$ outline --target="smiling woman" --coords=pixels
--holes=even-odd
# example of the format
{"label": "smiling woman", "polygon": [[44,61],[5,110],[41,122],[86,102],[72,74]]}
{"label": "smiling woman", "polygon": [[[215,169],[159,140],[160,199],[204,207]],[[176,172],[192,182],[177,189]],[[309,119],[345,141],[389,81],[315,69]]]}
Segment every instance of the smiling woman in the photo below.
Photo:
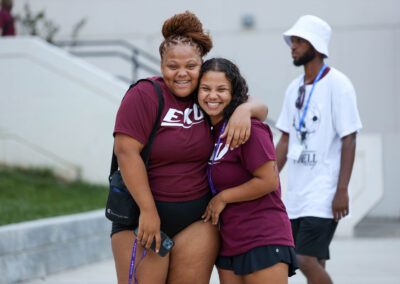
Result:
{"label": "smiling woman", "polygon": [[[157,252],[160,247],[160,229],[177,243],[171,252],[162,258],[149,249],[145,258],[137,269],[137,278],[139,282],[157,283],[165,283],[167,278],[172,283],[178,283],[182,280],[193,283],[208,283],[217,251],[218,241],[217,231],[211,224],[200,222],[201,216],[209,199],[209,191],[205,174],[205,166],[211,150],[211,145],[209,129],[203,115],[193,100],[193,95],[198,85],[198,78],[203,56],[212,48],[212,40],[203,30],[202,25],[195,15],[188,11],[174,16],[165,21],[162,31],[165,40],[160,44],[161,68],[163,77],[152,78],[161,87],[165,103],[162,112],[160,125],[155,138],[149,160],[150,166],[146,171],[140,153],[146,143],[155,120],[158,107],[157,97],[151,84],[145,82],[138,84],[127,93],[118,111],[114,130],[115,140],[115,150],[124,182],[140,209],[140,215],[134,226],[126,226],[116,223],[112,224],[112,245],[119,283],[127,283],[132,276],[129,272],[131,252],[135,239],[133,230],[137,228],[137,241],[141,244],[137,247],[136,258],[140,258],[145,248],[149,248],[154,240]],[[198,272],[195,276],[193,270]]]}
{"label": "smiling woman", "polygon": [[[213,58],[204,62],[200,71],[200,76],[201,80],[199,84],[199,91],[197,97],[199,104],[209,116],[211,120],[215,120],[219,123],[221,117],[228,119],[231,117],[235,110],[248,101],[248,87],[246,81],[240,74],[238,67],[229,60],[222,58]],[[214,104],[210,104],[210,102],[214,103],[219,102],[220,106]],[[207,113],[209,109],[211,112]]]}
{"label": "smiling woman", "polygon": [[201,81],[199,88],[198,95],[199,104],[203,109],[209,116],[213,125],[217,124],[218,122],[222,120],[224,116],[223,111],[228,106],[232,99],[232,93],[230,81],[226,78],[225,73],[221,72],[213,71],[209,71],[204,74]]}
{"label": "smiling woman", "polygon": [[165,84],[172,92],[176,96],[184,98],[191,94],[197,86],[199,73],[202,62],[202,60],[196,49],[189,45],[180,45],[173,48],[167,49],[163,54],[163,58],[161,64],[161,68]]}
{"label": "smiling woman", "polygon": [[[149,160],[150,167],[146,168],[140,154],[155,123],[158,109],[158,99],[153,87],[149,82],[140,82],[128,91],[118,110],[114,132],[115,140],[115,152],[124,182],[140,210],[140,215],[132,226],[125,226],[116,222],[112,223],[112,246],[119,283],[127,283],[130,278],[137,276],[137,280],[144,283],[208,283],[218,250],[219,241],[217,229],[208,222],[202,222],[201,217],[210,199],[210,193],[206,173],[207,162],[212,150],[212,144],[209,125],[194,100],[203,56],[209,52],[212,46],[211,38],[203,31],[202,24],[194,14],[186,12],[174,16],[166,20],[162,29],[164,39],[159,48],[161,60],[162,77],[151,79],[161,87],[164,100],[160,124],[153,142]],[[240,112],[233,115],[241,122],[234,127],[226,127],[238,133],[235,146],[246,140],[250,125],[250,118],[253,110],[264,120],[266,109],[258,113],[259,106],[247,105]],[[160,231],[166,233],[175,243],[174,247],[166,256],[161,257],[156,253],[160,248],[161,238]],[[155,251],[149,250],[139,267],[134,260],[141,258],[145,249],[149,249],[154,241]],[[135,263],[137,275],[131,273]],[[137,228],[137,234],[132,233]]]}
{"label": "smiling woman", "polygon": [[248,141],[236,149],[228,149],[220,135],[233,111],[248,99],[248,87],[237,66],[229,60],[222,58],[213,58],[205,62],[201,68],[198,98],[198,102],[209,118],[214,128],[213,135],[215,144],[214,151],[209,161],[208,174],[209,183],[214,195],[210,201],[203,216],[204,221],[211,220],[219,229],[222,241],[220,252],[216,263],[221,283],[245,283],[284,284],[288,282],[288,276],[294,275],[297,265],[289,219],[281,198],[279,177],[276,164],[275,150],[270,127],[253,118],[252,125],[253,131]]}

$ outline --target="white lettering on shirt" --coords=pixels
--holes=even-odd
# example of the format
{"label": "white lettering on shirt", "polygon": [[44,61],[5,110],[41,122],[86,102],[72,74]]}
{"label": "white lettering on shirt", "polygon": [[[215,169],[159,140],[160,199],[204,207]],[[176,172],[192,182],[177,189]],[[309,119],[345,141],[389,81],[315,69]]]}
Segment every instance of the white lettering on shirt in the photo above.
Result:
{"label": "white lettering on shirt", "polygon": [[[227,144],[223,143],[219,143],[219,145],[215,145],[214,151],[215,151],[217,151],[214,159],[214,163],[215,163],[219,160],[222,159],[229,150],[229,146]],[[213,153],[211,157],[215,156],[214,155],[214,152]],[[210,165],[212,161],[210,161],[209,163]]]}
{"label": "white lettering on shirt", "polygon": [[193,110],[194,109],[186,108],[184,112],[184,123],[187,124],[192,124],[192,120],[190,120],[189,116],[191,112],[192,114]]}
{"label": "white lettering on shirt", "polygon": [[204,121],[204,116],[202,112],[199,107],[195,104],[194,103],[193,108],[186,108],[183,112],[179,110],[172,108],[170,108],[167,112],[167,113],[163,119],[161,126],[172,126],[177,127],[190,128],[192,125],[200,123]]}
{"label": "white lettering on shirt", "polygon": [[204,117],[204,115],[200,108],[199,108],[197,104],[194,104],[193,107],[194,115],[194,119],[197,120],[202,120]]}
{"label": "white lettering on shirt", "polygon": [[164,118],[163,121],[174,123],[179,123],[179,115],[181,115],[184,113],[180,111],[175,109],[170,108]]}

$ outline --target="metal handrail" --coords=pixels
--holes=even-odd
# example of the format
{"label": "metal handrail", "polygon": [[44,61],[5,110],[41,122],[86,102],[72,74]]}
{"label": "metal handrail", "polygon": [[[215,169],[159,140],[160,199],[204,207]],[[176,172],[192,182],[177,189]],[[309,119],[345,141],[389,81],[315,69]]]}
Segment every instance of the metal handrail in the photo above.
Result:
{"label": "metal handrail", "polygon": [[126,48],[138,54],[140,53],[142,55],[151,61],[157,64],[159,64],[159,59],[146,51],[142,49],[137,47],[129,42],[124,40],[61,40],[63,41],[59,41],[55,42],[56,45],[61,46],[70,46],[74,47],[79,46],[103,46],[118,45]]}
{"label": "metal handrail", "polygon": [[159,70],[142,61],[141,58],[145,59],[155,65],[159,66],[160,60],[143,49],[137,47],[130,43],[124,40],[64,40],[55,42],[56,45],[60,47],[66,47],[77,48],[85,46],[97,47],[114,46],[118,46],[127,49],[128,55],[127,53],[113,50],[114,51],[79,51],[69,50],[70,53],[81,57],[117,57],[123,59],[132,65],[132,79],[127,79],[123,77],[119,77],[121,78],[129,83],[135,82],[137,80],[138,70],[142,69],[154,75],[160,75]]}

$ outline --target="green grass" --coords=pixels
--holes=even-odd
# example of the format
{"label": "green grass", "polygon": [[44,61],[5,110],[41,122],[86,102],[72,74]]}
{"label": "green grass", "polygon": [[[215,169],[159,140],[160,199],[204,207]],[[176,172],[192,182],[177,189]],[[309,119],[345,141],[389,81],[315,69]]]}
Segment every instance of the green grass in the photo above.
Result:
{"label": "green grass", "polygon": [[68,214],[77,213],[106,207],[105,206],[108,191],[105,186],[92,185],[82,182],[67,182],[55,177],[49,170],[37,169],[28,169],[0,167],[0,225],[8,224],[37,219]]}

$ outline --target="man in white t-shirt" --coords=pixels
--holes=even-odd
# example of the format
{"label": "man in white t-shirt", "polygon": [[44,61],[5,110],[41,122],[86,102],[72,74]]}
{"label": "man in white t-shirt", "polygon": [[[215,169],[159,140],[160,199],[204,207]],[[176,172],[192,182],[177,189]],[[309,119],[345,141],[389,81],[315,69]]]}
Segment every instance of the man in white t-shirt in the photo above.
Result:
{"label": "man in white t-shirt", "polygon": [[304,74],[293,80],[287,89],[282,110],[276,125],[283,133],[277,145],[277,163],[280,171],[287,162],[287,190],[285,196],[285,204],[292,223],[292,229],[300,268],[310,284],[317,284],[333,283],[325,268],[325,262],[329,257],[329,246],[339,220],[349,214],[349,199],[348,186],[355,156],[356,134],[362,127],[356,103],[356,95],[351,82],[343,73],[325,64],[324,59],[328,57],[328,48],[331,32],[330,26],[318,17],[307,15],[299,18],[292,28],[283,34],[286,43],[290,46],[294,66],[304,66]]}

